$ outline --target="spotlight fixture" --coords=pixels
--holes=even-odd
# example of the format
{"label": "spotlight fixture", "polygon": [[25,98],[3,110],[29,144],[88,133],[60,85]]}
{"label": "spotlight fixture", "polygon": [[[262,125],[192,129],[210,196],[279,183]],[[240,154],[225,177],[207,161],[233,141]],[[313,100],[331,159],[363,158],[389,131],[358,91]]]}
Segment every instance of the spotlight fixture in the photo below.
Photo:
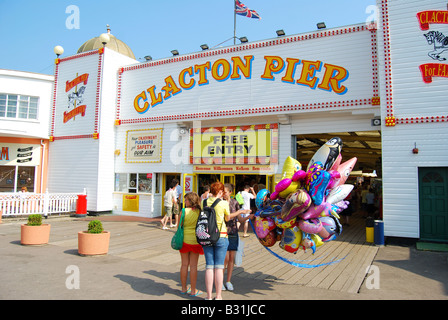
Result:
{"label": "spotlight fixture", "polygon": [[325,22],[321,22],[317,23],[317,28],[320,29],[325,29],[326,27],[326,26]]}
{"label": "spotlight fixture", "polygon": [[203,49],[201,50],[208,50],[209,48],[210,47],[206,44],[202,44],[200,47]]}
{"label": "spotlight fixture", "polygon": [[279,36],[284,36],[285,34],[284,30],[281,29],[276,31],[278,37]]}
{"label": "spotlight fixture", "polygon": [[248,41],[247,37],[243,36],[244,37],[240,37],[239,39],[241,42],[242,43],[247,43]]}
{"label": "spotlight fixture", "polygon": [[180,55],[179,54],[178,50],[171,50],[171,52],[173,55],[174,56]]}

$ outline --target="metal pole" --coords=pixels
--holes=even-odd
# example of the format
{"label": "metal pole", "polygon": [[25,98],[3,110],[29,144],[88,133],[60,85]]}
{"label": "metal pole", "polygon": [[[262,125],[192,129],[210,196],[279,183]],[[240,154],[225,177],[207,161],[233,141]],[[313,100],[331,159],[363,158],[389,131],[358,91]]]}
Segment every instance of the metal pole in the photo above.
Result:
{"label": "metal pole", "polygon": [[234,0],[234,9],[233,7],[234,15],[234,40],[233,38],[234,42],[234,46],[236,43],[236,0]]}

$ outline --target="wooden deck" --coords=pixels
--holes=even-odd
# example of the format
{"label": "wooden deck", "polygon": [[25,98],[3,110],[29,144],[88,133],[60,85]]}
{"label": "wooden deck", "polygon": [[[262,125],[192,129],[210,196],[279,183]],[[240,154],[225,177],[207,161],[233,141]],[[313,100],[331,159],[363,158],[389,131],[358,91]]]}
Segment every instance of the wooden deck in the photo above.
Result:
{"label": "wooden deck", "polygon": [[[243,262],[240,267],[235,267],[233,276],[258,279],[268,281],[354,293],[358,291],[365,277],[367,268],[371,265],[378,249],[375,245],[365,242],[365,219],[355,215],[350,218],[350,227],[344,227],[341,235],[335,240],[326,243],[317,249],[314,256],[309,248],[306,253],[301,250],[295,255],[280,249],[276,243],[271,249],[283,257],[301,264],[316,265],[342,259],[338,262],[330,265],[308,268],[299,268],[291,265],[274,256],[263,247],[251,231],[249,238],[240,238],[245,244]],[[170,243],[174,230],[162,230],[158,219],[149,219],[133,217],[115,216],[102,216],[100,217],[89,217],[85,219],[77,219],[72,223],[52,227],[51,244],[72,248],[77,248],[77,234],[68,229],[75,229],[84,230],[87,224],[84,220],[101,219],[105,229],[111,232],[111,240],[109,254],[124,258],[151,262],[168,266],[179,266],[179,252],[171,249]],[[199,262],[199,270],[205,270],[205,258],[201,256]]]}
{"label": "wooden deck", "polygon": [[[317,249],[314,256],[309,248],[306,253],[301,249],[295,254],[288,253],[275,245],[270,249],[283,257],[297,263],[311,266],[306,268],[293,266],[281,260],[270,253],[259,243],[254,234],[247,238],[242,238],[245,244],[245,253],[242,266],[235,269],[233,275],[238,276],[275,281],[288,284],[297,284],[305,286],[355,293],[358,291],[365,277],[367,268],[371,265],[378,249],[375,245],[366,242],[365,229],[365,219],[353,215],[350,220],[350,226],[343,228],[343,232],[336,240],[326,243]],[[318,266],[330,262],[336,262],[333,264]]]}

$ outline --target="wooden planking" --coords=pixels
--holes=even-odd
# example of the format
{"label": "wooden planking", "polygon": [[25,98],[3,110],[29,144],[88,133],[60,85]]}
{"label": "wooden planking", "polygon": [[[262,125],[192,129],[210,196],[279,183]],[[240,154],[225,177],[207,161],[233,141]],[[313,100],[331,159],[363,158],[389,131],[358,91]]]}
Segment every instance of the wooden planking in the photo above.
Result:
{"label": "wooden planking", "polygon": [[[362,284],[366,274],[367,267],[371,265],[379,247],[365,242],[365,219],[355,215],[350,218],[350,227],[344,227],[342,234],[335,240],[326,243],[317,249],[314,256],[310,250],[305,251],[299,250],[296,255],[285,252],[275,244],[271,249],[283,257],[299,263],[319,264],[338,259],[343,259],[335,264],[313,268],[299,268],[282,261],[268,252],[258,241],[255,234],[251,233],[249,238],[240,238],[245,247],[242,266],[234,267],[233,276],[302,286],[319,288],[337,291],[357,293]],[[175,230],[161,230],[159,221],[155,220],[151,222],[125,222],[126,217],[122,216],[124,221],[118,222],[103,221],[104,229],[111,232],[111,239],[109,254],[126,259],[145,261],[162,265],[179,266],[180,262],[179,252],[171,249],[170,242]],[[52,227],[53,232],[51,244],[60,246],[77,248],[77,230],[87,225],[76,220],[67,224],[58,224]],[[205,256],[200,256],[198,266],[199,271],[205,270]]]}
{"label": "wooden planking", "polygon": [[[307,260],[313,260],[311,264],[315,264],[328,262],[332,259],[344,259],[341,261],[331,265],[313,268],[298,268],[290,265],[278,259],[264,250],[246,250],[243,260],[243,266],[235,268],[233,275],[240,277],[247,277],[256,279],[277,281],[283,283],[300,285],[327,289],[341,291],[357,292],[363,281],[365,276],[367,267],[371,264],[377,252],[378,247],[365,242],[365,219],[358,217],[352,217],[350,227],[346,228],[338,239],[327,243],[317,249],[315,254],[299,252],[298,256],[290,254],[279,254],[284,257],[300,263],[306,263]],[[251,239],[245,247],[254,245],[257,241],[253,234]],[[272,246],[272,251],[278,251]]]}

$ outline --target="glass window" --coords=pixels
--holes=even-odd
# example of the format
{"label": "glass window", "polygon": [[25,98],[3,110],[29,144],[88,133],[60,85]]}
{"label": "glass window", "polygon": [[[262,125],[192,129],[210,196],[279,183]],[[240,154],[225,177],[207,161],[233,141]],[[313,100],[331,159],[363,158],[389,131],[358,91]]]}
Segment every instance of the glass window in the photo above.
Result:
{"label": "glass window", "polygon": [[19,103],[19,112],[18,117],[22,119],[27,119],[28,115],[28,102],[29,104],[28,98],[30,97],[24,96],[20,96]]}
{"label": "glass window", "polygon": [[138,193],[152,193],[152,173],[115,173],[115,192]]}
{"label": "glass window", "polygon": [[125,173],[116,173],[115,176],[115,191],[118,192],[127,192],[127,174]]}
{"label": "glass window", "polygon": [[0,166],[0,192],[20,192],[24,186],[28,192],[35,192],[34,186],[35,184],[35,166]]}
{"label": "glass window", "polygon": [[128,191],[130,193],[136,193],[137,191],[137,174],[133,173],[131,173],[129,178],[129,182]]}
{"label": "glass window", "polygon": [[151,193],[152,189],[152,174],[139,174],[138,177],[138,192],[141,193]]}
{"label": "glass window", "polygon": [[7,115],[5,115],[9,118],[14,118],[16,117],[17,109],[17,100],[18,96],[16,95],[8,95],[7,111]]}
{"label": "glass window", "polygon": [[21,191],[23,187],[25,187],[27,192],[34,192],[35,169],[35,167],[23,167],[19,166],[18,168],[17,181],[17,192]]}
{"label": "glass window", "polygon": [[4,94],[0,94],[0,117],[5,117],[6,109],[6,95]]}
{"label": "glass window", "polygon": [[0,166],[0,192],[15,192],[15,186],[14,182],[15,178],[16,168],[15,166]]}
{"label": "glass window", "polygon": [[28,111],[28,119],[37,119],[38,109],[38,98],[36,97],[30,97],[30,99]]}
{"label": "glass window", "polygon": [[38,109],[39,99],[38,97],[34,97],[22,95],[4,94],[0,94],[0,117],[14,118],[23,119],[38,119]]}

